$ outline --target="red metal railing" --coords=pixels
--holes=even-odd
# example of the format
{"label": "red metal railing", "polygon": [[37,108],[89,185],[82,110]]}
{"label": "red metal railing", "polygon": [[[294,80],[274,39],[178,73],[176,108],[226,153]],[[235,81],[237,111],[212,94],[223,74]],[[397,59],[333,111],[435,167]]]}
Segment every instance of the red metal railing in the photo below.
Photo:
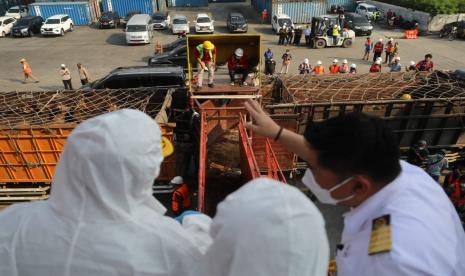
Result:
{"label": "red metal railing", "polygon": [[199,185],[198,190],[198,211],[203,212],[205,207],[204,204],[205,193],[206,171],[206,152],[207,132],[206,134],[207,128],[206,112],[201,112],[201,116],[200,137],[200,143],[199,162],[198,185]]}
{"label": "red metal railing", "polygon": [[245,177],[245,179],[249,180],[260,177],[260,173],[258,165],[253,152],[253,149],[248,137],[243,117],[241,112],[239,115],[239,122],[238,127],[240,140],[241,156],[241,167],[242,173]]}
{"label": "red metal railing", "polygon": [[282,182],[287,183],[283,173],[281,169],[271,145],[269,139],[266,139],[266,143],[265,147],[266,153],[267,169],[267,173],[268,177]]}

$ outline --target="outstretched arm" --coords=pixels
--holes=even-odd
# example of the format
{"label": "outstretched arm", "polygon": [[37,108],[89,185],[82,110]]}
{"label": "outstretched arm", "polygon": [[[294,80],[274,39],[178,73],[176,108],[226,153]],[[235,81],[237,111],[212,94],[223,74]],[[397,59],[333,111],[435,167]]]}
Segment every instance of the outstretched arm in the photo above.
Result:
{"label": "outstretched arm", "polygon": [[[275,139],[279,132],[281,127],[267,114],[263,110],[258,102],[251,100],[249,100],[244,104],[253,121],[246,123],[246,128],[260,135],[273,139]],[[308,162],[308,157],[310,150],[310,146],[303,136],[293,132],[286,129],[283,129],[279,137],[278,141],[286,147],[290,151],[296,154],[306,161]]]}

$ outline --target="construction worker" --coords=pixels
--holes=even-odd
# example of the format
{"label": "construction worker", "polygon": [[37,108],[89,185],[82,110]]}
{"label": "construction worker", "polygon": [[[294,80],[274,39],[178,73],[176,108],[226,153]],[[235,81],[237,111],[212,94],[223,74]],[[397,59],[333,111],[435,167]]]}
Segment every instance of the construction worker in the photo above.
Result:
{"label": "construction worker", "polygon": [[399,44],[400,43],[396,42],[395,41],[394,46],[391,53],[390,54],[388,58],[389,66],[392,63],[395,58],[395,57],[399,55]]}
{"label": "construction worker", "polygon": [[274,60],[273,59],[274,55],[270,48],[269,47],[265,53],[264,52],[265,62],[265,73],[266,75],[270,75],[274,74],[275,64]]}
{"label": "construction worker", "polygon": [[216,63],[216,48],[214,44],[207,40],[197,46],[194,50],[194,56],[196,57],[197,63],[198,79],[197,88],[202,88],[203,76],[204,71],[208,71],[208,87],[214,87],[213,80],[214,82],[214,74]]}
{"label": "construction worker", "polygon": [[337,59],[334,59],[332,64],[329,66],[329,70],[330,74],[335,74],[339,73],[340,68],[338,64],[337,65],[338,61]]}
{"label": "construction worker", "polygon": [[370,53],[373,48],[373,42],[370,37],[367,37],[367,38],[364,45],[365,51],[364,55],[362,59],[365,60],[365,59],[368,60],[369,58]]}
{"label": "construction worker", "polygon": [[161,43],[159,42],[161,41],[157,41],[155,45],[154,53],[155,55],[160,54],[164,53],[163,52],[163,47]]}
{"label": "construction worker", "polygon": [[401,72],[402,68],[402,65],[400,63],[400,57],[396,57],[390,67],[390,72]]}
{"label": "construction worker", "polygon": [[171,205],[173,214],[176,216],[180,215],[180,214],[189,209],[190,205],[190,198],[188,185],[184,182],[184,179],[180,176],[175,176],[170,182],[175,188],[175,189],[172,196],[172,201]]}
{"label": "construction worker", "polygon": [[426,140],[418,140],[415,144],[411,146],[408,152],[407,158],[407,162],[408,162],[413,165],[420,167],[428,160],[429,152],[427,142]]}
{"label": "construction worker", "polygon": [[204,276],[324,276],[328,275],[329,248],[324,219],[317,207],[296,188],[268,178],[259,178],[252,180],[230,195],[218,205],[217,211],[212,223],[211,234],[213,242],[203,257],[203,264],[198,274]]}
{"label": "construction worker", "polygon": [[300,45],[300,43],[303,31],[300,26],[297,26],[295,30],[294,37],[293,45],[294,44],[295,45]]}
{"label": "construction worker", "polygon": [[373,61],[374,62],[380,57],[382,56],[382,53],[384,49],[383,39],[381,37],[375,45],[374,44],[373,50],[374,54]]}
{"label": "construction worker", "polygon": [[59,73],[62,79],[62,81],[64,85],[65,90],[73,90],[73,88],[71,80],[71,75],[69,70],[66,66],[65,64],[61,64]]}
{"label": "construction worker", "polygon": [[305,41],[306,45],[309,46],[310,46],[311,40],[311,27],[308,25],[307,25],[304,31]]}
{"label": "construction worker", "polygon": [[81,84],[84,85],[90,82],[91,81],[90,76],[86,68],[80,63],[77,64],[78,71],[80,78]]}
{"label": "construction worker", "polygon": [[[390,38],[388,42],[385,47],[385,59],[384,63],[387,64],[390,56],[393,52],[394,51],[394,47],[393,38]],[[389,62],[388,66],[390,64]]]}
{"label": "construction worker", "polygon": [[410,65],[408,66],[406,66],[406,70],[407,72],[412,71],[416,71],[416,63],[414,61],[410,61]]}
{"label": "construction worker", "polygon": [[333,42],[333,46],[337,46],[339,37],[340,35],[340,29],[338,25],[334,25],[332,29]]}
{"label": "construction worker", "polygon": [[246,86],[247,86],[247,82],[246,81],[248,74],[248,60],[242,48],[237,48],[234,53],[228,60],[228,69],[231,82],[231,86],[234,86],[235,82],[235,74],[241,74],[242,76],[241,81],[241,85]]}
{"label": "construction worker", "polygon": [[[275,140],[306,162],[308,167],[301,181],[315,196],[321,203],[349,207],[349,211],[344,214],[344,228],[336,250],[337,274],[347,276],[372,275],[462,275],[465,269],[465,235],[457,212],[442,188],[423,170],[400,159],[399,145],[395,136],[387,123],[378,117],[365,114],[361,112],[350,112],[319,122],[310,123],[301,135],[281,127],[265,112],[257,101],[248,100],[244,105],[251,117],[250,123],[245,126],[256,134]],[[301,239],[295,239],[297,245]],[[450,255],[443,252],[455,252]]]}
{"label": "construction worker", "polygon": [[446,154],[446,150],[441,150],[436,154],[428,156],[426,172],[437,182],[439,183],[439,179],[443,172],[445,170],[449,168],[449,164],[447,159],[445,158]]}
{"label": "construction worker", "polygon": [[305,58],[303,62],[303,63],[300,64],[298,69],[300,74],[310,74],[310,73],[312,69],[309,63],[309,59],[307,58]]}
{"label": "construction worker", "polygon": [[28,78],[32,78],[37,84],[40,81],[32,74],[32,70],[30,64],[25,60],[27,59],[23,58],[20,61],[20,62],[22,65],[23,69],[23,73],[24,77],[23,84],[26,83],[26,82]]}
{"label": "construction worker", "polygon": [[344,74],[349,72],[349,68],[347,59],[344,59],[342,64],[339,69],[339,73],[340,73]]}
{"label": "construction worker", "polygon": [[356,64],[351,64],[350,68],[350,72],[348,73],[352,74],[356,74],[357,72]]}
{"label": "construction worker", "polygon": [[416,68],[417,71],[424,72],[430,72],[434,71],[434,65],[432,61],[432,55],[430,54],[426,54],[425,57],[425,59],[417,63]]}
{"label": "construction worker", "polygon": [[325,69],[324,66],[323,66],[321,61],[317,61],[317,65],[314,67],[312,71],[314,75],[320,75],[325,73]]}
{"label": "construction worker", "polygon": [[290,44],[292,44],[292,42],[294,35],[294,30],[292,26],[292,25],[288,27],[286,31],[287,31],[286,34],[286,46]]}
{"label": "construction worker", "polygon": [[261,14],[261,24],[265,24],[267,21],[268,17],[268,13],[267,9],[264,9]]}
{"label": "construction worker", "polygon": [[282,27],[279,30],[278,34],[279,36],[278,45],[284,45],[286,39],[287,31],[287,26],[285,22]]}
{"label": "construction worker", "polygon": [[380,61],[379,59],[375,61],[372,65],[369,70],[370,73],[381,73],[381,59]]}
{"label": "construction worker", "polygon": [[286,49],[286,51],[282,56],[282,67],[280,73],[283,74],[283,73],[286,74],[288,73],[289,66],[291,62],[292,58],[292,56],[289,49]]}

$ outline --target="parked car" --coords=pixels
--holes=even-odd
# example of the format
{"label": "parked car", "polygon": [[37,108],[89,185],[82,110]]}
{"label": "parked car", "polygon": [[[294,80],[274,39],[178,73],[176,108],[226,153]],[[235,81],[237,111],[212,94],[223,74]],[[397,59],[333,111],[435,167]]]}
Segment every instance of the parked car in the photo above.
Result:
{"label": "parked car", "polygon": [[15,19],[19,19],[28,15],[28,11],[27,7],[23,6],[14,6],[10,8],[9,8],[5,15],[6,16],[14,17]]}
{"label": "parked car", "polygon": [[170,43],[168,43],[162,46],[163,48],[163,52],[168,52],[174,49],[180,47],[178,46],[186,45],[186,38],[179,38],[174,41]]}
{"label": "parked car", "polygon": [[382,14],[378,9],[376,6],[365,3],[361,3],[359,4],[358,4],[355,10],[356,13],[367,18],[367,19],[371,19],[373,18],[375,13],[379,13],[381,16]]}
{"label": "parked car", "polygon": [[152,15],[153,27],[155,29],[168,29],[170,24],[170,15],[167,13],[169,12],[157,12]]}
{"label": "parked car", "polygon": [[295,27],[291,19],[288,15],[284,14],[276,14],[274,15],[273,16],[271,22],[273,30],[278,34],[281,27],[283,27],[284,24],[289,27]]}
{"label": "parked car", "polygon": [[10,34],[16,20],[14,17],[8,16],[3,16],[5,17],[0,17],[0,37],[5,37],[9,34]]}
{"label": "parked car", "polygon": [[15,23],[12,29],[11,35],[14,37],[22,37],[26,36],[30,37],[34,35],[35,34],[39,34],[40,32],[41,27],[44,21],[42,17],[40,16],[28,16],[20,19]]}
{"label": "parked car", "polygon": [[119,26],[120,26],[120,18],[117,12],[107,11],[109,12],[104,12],[99,19],[99,27],[100,29],[105,28],[115,28]]}
{"label": "parked car", "polygon": [[141,11],[140,11],[132,10],[134,11],[129,11],[126,15],[125,17],[120,20],[120,23],[123,28],[127,28],[126,27],[127,22],[132,18],[130,17],[134,16],[136,14],[141,14]]}
{"label": "parked car", "polygon": [[105,77],[88,84],[87,84],[80,88],[86,90],[97,89],[123,89],[145,87],[185,87],[185,81],[183,68],[177,66],[163,65],[159,65],[155,67],[140,66],[132,67],[119,67],[112,71]]}
{"label": "parked car", "polygon": [[214,32],[214,20],[212,20],[208,14],[204,13],[199,13],[197,16],[195,22],[194,20],[195,25],[195,29],[196,33],[209,33],[213,34]]}
{"label": "parked car", "polygon": [[227,29],[231,32],[247,32],[248,30],[248,26],[247,21],[244,16],[240,13],[233,12],[228,14],[227,20],[226,25],[227,23]]}
{"label": "parked car", "polygon": [[65,32],[69,32],[73,30],[74,26],[73,22],[69,15],[63,14],[59,15],[55,15],[48,18],[42,26],[40,30],[40,31],[43,36],[50,35],[59,35],[64,36]]}
{"label": "parked car", "polygon": [[153,34],[153,27],[152,20],[150,16],[146,14],[135,14],[128,22],[125,30],[126,34],[126,40],[127,44],[150,44]]}
{"label": "parked car", "polygon": [[189,24],[190,22],[188,21],[186,16],[182,15],[174,15],[172,18],[171,24],[172,33],[175,34],[179,34],[185,32],[186,34],[190,33],[190,28]]}
{"label": "parked car", "polygon": [[168,52],[156,55],[149,59],[148,64],[150,66],[154,66],[162,64],[166,64],[182,66],[183,68],[187,68],[187,45],[182,45]]}
{"label": "parked car", "polygon": [[373,29],[373,25],[372,25],[370,20],[369,20],[365,17],[355,13],[345,13],[344,27],[350,29],[354,31],[356,35],[371,35]]}

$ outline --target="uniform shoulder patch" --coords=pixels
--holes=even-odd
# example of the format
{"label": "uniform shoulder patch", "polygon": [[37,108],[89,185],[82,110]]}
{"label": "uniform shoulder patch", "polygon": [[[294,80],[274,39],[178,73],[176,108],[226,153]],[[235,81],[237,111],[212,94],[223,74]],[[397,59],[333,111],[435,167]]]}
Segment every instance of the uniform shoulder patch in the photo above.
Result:
{"label": "uniform shoulder patch", "polygon": [[372,229],[369,246],[368,251],[368,255],[374,255],[380,253],[387,252],[391,251],[392,247],[392,239],[390,215],[389,214],[373,219],[372,224]]}

